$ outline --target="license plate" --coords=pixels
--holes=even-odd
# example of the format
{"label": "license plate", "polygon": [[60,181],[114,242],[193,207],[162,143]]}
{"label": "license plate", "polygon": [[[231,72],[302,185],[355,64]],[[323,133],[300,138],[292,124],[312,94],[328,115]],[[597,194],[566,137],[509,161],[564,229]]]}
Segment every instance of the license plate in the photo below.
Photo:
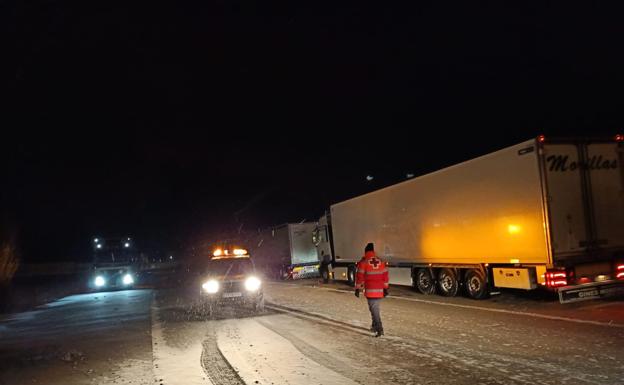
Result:
{"label": "license plate", "polygon": [[601,286],[596,286],[584,288],[577,288],[570,290],[563,290],[559,292],[560,303],[566,303],[599,298],[615,296],[624,295],[624,285],[620,283],[615,283],[613,284],[608,284]]}
{"label": "license plate", "polygon": [[240,292],[232,292],[228,293],[223,293],[223,297],[225,298],[240,297],[242,296],[242,293]]}

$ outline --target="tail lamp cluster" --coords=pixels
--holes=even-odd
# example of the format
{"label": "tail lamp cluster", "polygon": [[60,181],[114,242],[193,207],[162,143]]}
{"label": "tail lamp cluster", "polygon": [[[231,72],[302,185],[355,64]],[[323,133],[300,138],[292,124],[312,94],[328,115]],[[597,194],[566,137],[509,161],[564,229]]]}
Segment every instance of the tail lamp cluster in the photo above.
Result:
{"label": "tail lamp cluster", "polygon": [[616,279],[620,280],[624,280],[624,263],[620,263],[616,265],[616,272],[615,270],[616,275]]}
{"label": "tail lamp cluster", "polygon": [[[544,275],[545,280],[544,285],[548,288],[557,288],[566,286],[570,283],[584,284],[593,282],[593,279],[586,277],[579,277],[575,283],[574,278],[574,273],[572,270],[568,271],[563,270],[549,269]],[[624,280],[624,261],[615,264],[615,278],[618,280]]]}
{"label": "tail lamp cluster", "polygon": [[545,286],[549,288],[554,288],[563,287],[568,285],[568,278],[565,270],[547,270],[544,276],[545,278]]}

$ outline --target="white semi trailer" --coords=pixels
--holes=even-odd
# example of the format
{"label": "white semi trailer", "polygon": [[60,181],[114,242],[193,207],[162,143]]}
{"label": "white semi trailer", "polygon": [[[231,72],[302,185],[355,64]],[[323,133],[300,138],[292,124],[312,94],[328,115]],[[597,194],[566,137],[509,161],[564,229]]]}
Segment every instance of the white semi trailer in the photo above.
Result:
{"label": "white semi trailer", "polygon": [[354,282],[355,266],[368,242],[374,242],[377,253],[389,263],[391,284],[411,285],[424,293],[454,296],[463,288],[467,295],[475,299],[486,298],[494,288],[536,289],[542,287],[558,291],[562,302],[605,296],[624,291],[624,162],[622,135],[610,140],[549,140],[542,136],[456,165],[332,205],[329,213],[319,220],[314,237],[318,253],[331,254],[333,278]]}

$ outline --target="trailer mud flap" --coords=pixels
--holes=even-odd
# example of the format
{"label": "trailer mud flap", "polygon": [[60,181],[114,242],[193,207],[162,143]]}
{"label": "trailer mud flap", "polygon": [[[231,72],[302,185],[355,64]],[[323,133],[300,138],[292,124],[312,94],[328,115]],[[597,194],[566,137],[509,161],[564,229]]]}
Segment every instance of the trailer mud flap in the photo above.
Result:
{"label": "trailer mud flap", "polygon": [[619,295],[624,296],[624,282],[616,282],[612,283],[606,283],[592,284],[580,286],[573,286],[562,288],[558,291],[560,303],[568,303],[607,297],[617,296]]}

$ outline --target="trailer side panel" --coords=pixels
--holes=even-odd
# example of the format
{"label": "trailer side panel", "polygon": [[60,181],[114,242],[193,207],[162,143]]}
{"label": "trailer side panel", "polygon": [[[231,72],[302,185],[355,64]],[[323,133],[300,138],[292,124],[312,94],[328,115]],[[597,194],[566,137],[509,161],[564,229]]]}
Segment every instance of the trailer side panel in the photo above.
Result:
{"label": "trailer side panel", "polygon": [[375,242],[377,252],[391,263],[547,263],[549,254],[544,221],[539,159],[535,141],[531,140],[457,165],[333,205],[331,211],[336,259],[344,261],[358,260],[367,242]]}

